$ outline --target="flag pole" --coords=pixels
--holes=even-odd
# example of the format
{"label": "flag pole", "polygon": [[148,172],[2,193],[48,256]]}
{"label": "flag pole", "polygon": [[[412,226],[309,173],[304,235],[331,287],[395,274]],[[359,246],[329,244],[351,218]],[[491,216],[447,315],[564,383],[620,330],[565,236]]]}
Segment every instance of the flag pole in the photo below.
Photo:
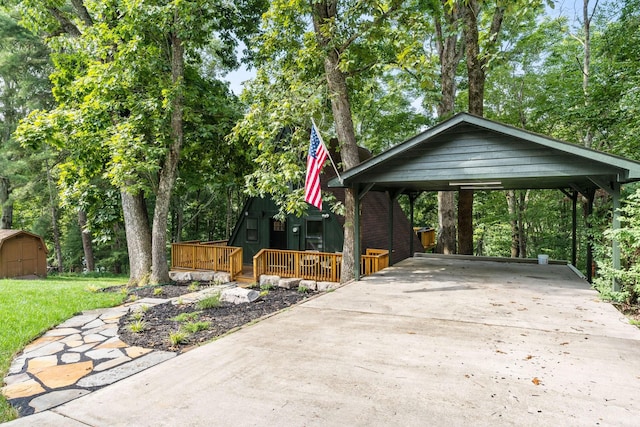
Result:
{"label": "flag pole", "polygon": [[312,125],[316,130],[316,132],[320,140],[320,143],[324,146],[326,150],[331,163],[338,178],[341,184],[343,184],[343,180],[339,173],[335,163],[330,152],[324,143],[321,135],[318,128],[317,127],[313,118],[312,119]]}

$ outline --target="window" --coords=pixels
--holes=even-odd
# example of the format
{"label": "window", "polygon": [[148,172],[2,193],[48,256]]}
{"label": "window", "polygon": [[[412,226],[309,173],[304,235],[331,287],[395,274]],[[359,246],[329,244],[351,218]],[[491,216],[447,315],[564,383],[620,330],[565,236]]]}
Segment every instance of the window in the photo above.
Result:
{"label": "window", "polygon": [[323,251],[323,224],[322,220],[307,220],[306,223],[305,250],[312,250]]}
{"label": "window", "polygon": [[258,240],[258,222],[257,218],[247,218],[246,221],[246,240],[249,242],[257,242]]}
{"label": "window", "polygon": [[285,224],[287,224],[283,221],[279,221],[275,220],[273,222],[273,231],[279,232],[283,232],[286,231],[286,227]]}

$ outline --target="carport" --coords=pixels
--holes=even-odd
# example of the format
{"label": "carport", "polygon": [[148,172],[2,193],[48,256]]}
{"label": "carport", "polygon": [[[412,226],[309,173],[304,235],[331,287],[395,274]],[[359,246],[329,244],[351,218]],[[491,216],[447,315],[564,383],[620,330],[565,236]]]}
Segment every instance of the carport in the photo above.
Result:
{"label": "carport", "polygon": [[[391,202],[404,193],[408,195],[411,203],[411,219],[413,223],[413,203],[418,194],[427,191],[555,189],[560,190],[573,200],[572,264],[576,264],[576,210],[578,195],[582,194],[588,201],[587,213],[591,213],[596,189],[601,188],[611,195],[613,202],[613,229],[619,228],[620,185],[640,180],[640,163],[625,158],[586,148],[466,113],[461,113],[364,162],[330,181],[329,187],[348,187],[357,191],[354,242],[355,253],[360,253],[359,202],[368,191],[386,191]],[[620,252],[618,242],[613,241],[613,266],[620,269]],[[589,244],[586,257],[588,266],[592,261],[592,248]],[[355,275],[358,280],[360,273],[356,265]],[[394,218],[389,214],[389,224]],[[587,277],[591,282],[591,271]]]}

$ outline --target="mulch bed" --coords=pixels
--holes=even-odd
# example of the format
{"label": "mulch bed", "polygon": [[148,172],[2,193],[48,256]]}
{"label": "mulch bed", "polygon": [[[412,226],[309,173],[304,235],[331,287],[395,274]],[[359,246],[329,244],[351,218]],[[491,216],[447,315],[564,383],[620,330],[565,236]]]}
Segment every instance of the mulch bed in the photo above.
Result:
{"label": "mulch bed", "polygon": [[640,325],[640,305],[630,305],[626,303],[614,303],[614,306],[622,313],[632,322],[637,326]]}
{"label": "mulch bed", "polygon": [[[130,345],[167,351],[182,352],[196,345],[204,343],[266,315],[270,314],[290,306],[310,297],[317,293],[310,291],[302,292],[280,288],[272,288],[258,300],[252,303],[234,304],[222,302],[218,307],[206,309],[199,309],[195,303],[185,304],[174,304],[170,302],[157,305],[141,312],[142,317],[138,320],[144,323],[144,329],[139,332],[132,332],[130,325],[137,321],[133,314],[123,316],[120,320],[118,333],[121,340]],[[129,293],[137,298],[174,298],[194,291],[185,285],[163,285],[161,293],[152,287],[134,289]],[[171,342],[170,335],[180,331],[184,333],[187,323],[208,322],[207,329],[186,334],[183,341],[179,343]],[[176,316],[186,314],[191,318],[181,321],[175,320]]]}

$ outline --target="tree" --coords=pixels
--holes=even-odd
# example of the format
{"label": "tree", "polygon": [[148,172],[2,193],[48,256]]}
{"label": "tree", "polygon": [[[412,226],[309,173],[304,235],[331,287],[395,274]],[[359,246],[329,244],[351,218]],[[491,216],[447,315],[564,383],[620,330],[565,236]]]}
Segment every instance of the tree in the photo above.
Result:
{"label": "tree", "polygon": [[[359,164],[354,109],[350,100],[360,88],[376,79],[372,76],[380,75],[387,58],[394,59],[394,52],[382,45],[389,41],[385,36],[390,18],[398,10],[399,2],[390,3],[374,1],[360,2],[327,0],[329,1],[274,3],[263,18],[264,34],[256,41],[258,64],[257,76],[248,89],[245,98],[250,104],[249,111],[242,122],[236,126],[235,138],[244,138],[259,148],[258,171],[247,178],[250,195],[262,196],[270,194],[282,213],[294,213],[300,215],[306,210],[302,195],[301,183],[304,177],[303,160],[308,149],[310,117],[316,117],[323,131],[327,128],[325,116],[330,116],[338,142],[342,165],[346,170]],[[345,219],[342,276],[343,281],[353,278],[356,259],[353,246],[356,189],[347,189],[344,210]],[[307,26],[307,18],[313,23],[313,32]]]}
{"label": "tree", "polygon": [[[500,34],[505,18],[510,18],[517,22],[525,16],[532,10],[541,10],[542,0],[524,0],[520,2],[504,3],[496,1],[469,0],[464,2],[462,9],[463,30],[465,45],[465,55],[467,68],[468,88],[468,109],[469,113],[480,116],[484,116],[484,102],[486,75],[490,64],[496,58],[501,45]],[[460,190],[458,197],[458,252],[462,254],[473,254],[473,190]]]}
{"label": "tree", "polygon": [[[121,193],[130,263],[130,283],[162,283],[169,280],[166,254],[167,222],[169,207],[184,139],[185,103],[186,69],[216,62],[230,65],[233,61],[229,56],[236,44],[231,31],[235,26],[236,34],[242,35],[252,27],[252,14],[260,13],[263,1],[248,1],[235,5],[197,1],[175,2],[108,2],[101,5],[74,1],[64,7],[28,1],[22,5],[24,16],[39,33],[60,33],[48,39],[55,52],[54,94],[58,103],[57,109],[34,114],[22,125],[21,136],[26,143],[40,141],[68,149],[74,158],[71,164],[76,166],[76,175],[105,173]],[[146,204],[150,194],[154,200],[151,223]],[[217,33],[220,44],[211,39]]]}
{"label": "tree", "polygon": [[0,210],[2,214],[0,218],[0,228],[9,229],[13,227],[13,200],[11,194],[16,185],[20,185],[17,168],[19,158],[28,154],[21,150],[12,135],[20,119],[25,116],[33,109],[47,106],[51,101],[48,81],[46,77],[50,69],[47,49],[39,40],[23,27],[19,26],[11,16],[2,12],[0,16],[0,49],[2,60],[0,64],[0,115],[2,119],[0,123]]}
{"label": "tree", "polygon": [[[455,109],[456,81],[456,71],[464,53],[460,35],[460,19],[461,7],[456,3],[450,4],[445,0],[441,0],[442,9],[440,14],[436,14],[434,18],[436,31],[436,38],[440,67],[440,76],[441,98],[437,109],[438,119],[443,120],[454,114]],[[451,191],[445,192],[441,190],[438,194],[438,209],[439,229],[437,239],[436,253],[453,254],[457,253],[455,214],[455,193]]]}

